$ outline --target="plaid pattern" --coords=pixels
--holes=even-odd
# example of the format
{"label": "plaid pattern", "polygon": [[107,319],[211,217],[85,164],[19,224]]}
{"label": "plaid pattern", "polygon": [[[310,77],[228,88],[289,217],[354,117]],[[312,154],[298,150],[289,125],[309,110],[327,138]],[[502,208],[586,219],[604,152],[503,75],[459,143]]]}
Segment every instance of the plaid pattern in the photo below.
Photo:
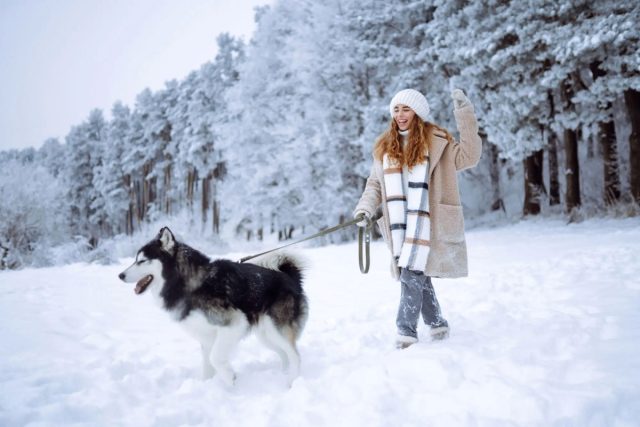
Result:
{"label": "plaid pattern", "polygon": [[427,156],[424,162],[415,166],[408,172],[406,178],[408,182],[408,194],[404,194],[404,188],[402,180],[403,169],[386,155],[383,158],[384,183],[387,195],[386,199],[390,221],[392,253],[398,262],[398,266],[417,271],[424,271],[426,264],[430,245],[429,241],[430,235],[428,189],[428,181],[429,161]]}

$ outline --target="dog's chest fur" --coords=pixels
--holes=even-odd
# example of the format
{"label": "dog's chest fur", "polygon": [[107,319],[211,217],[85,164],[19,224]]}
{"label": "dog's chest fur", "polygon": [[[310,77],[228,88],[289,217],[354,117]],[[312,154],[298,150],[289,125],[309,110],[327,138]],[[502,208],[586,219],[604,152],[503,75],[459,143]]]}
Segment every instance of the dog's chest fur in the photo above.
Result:
{"label": "dog's chest fur", "polygon": [[211,324],[200,310],[191,310],[186,317],[177,323],[191,336],[201,342],[206,342],[215,339],[215,336],[218,326]]}

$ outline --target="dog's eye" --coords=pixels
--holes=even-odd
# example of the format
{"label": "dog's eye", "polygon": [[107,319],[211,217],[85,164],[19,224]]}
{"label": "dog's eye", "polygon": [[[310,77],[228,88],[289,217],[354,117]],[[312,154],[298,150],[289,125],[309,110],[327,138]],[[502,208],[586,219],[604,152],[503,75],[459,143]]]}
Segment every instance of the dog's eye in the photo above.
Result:
{"label": "dog's eye", "polygon": [[139,265],[147,261],[148,260],[141,260],[136,263],[138,265]]}

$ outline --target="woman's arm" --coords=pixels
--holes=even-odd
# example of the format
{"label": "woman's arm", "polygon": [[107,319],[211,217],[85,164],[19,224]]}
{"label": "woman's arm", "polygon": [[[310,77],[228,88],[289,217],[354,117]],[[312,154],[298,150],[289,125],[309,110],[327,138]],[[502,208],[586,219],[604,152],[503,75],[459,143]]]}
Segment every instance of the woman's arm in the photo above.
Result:
{"label": "woman's arm", "polygon": [[381,186],[375,171],[375,160],[372,164],[370,174],[367,180],[365,188],[361,197],[354,211],[354,218],[360,213],[364,213],[369,219],[373,218],[377,209],[381,202]]}
{"label": "woman's arm", "polygon": [[481,156],[482,150],[482,144],[481,139],[478,134],[478,124],[473,105],[460,89],[455,89],[452,93],[452,97],[454,101],[454,115],[460,137],[459,142],[455,143],[453,147],[455,165],[457,170],[461,170],[476,166]]}

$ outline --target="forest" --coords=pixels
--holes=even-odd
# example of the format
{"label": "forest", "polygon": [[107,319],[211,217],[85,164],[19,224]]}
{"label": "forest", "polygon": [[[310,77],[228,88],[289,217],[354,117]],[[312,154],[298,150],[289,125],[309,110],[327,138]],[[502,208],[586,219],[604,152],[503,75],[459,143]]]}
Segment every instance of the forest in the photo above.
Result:
{"label": "forest", "polygon": [[390,3],[378,0],[276,0],[272,5],[255,9],[256,31],[249,42],[223,33],[217,37],[218,55],[182,79],[169,80],[161,91],[141,90],[132,107],[116,101],[109,113],[96,109],[71,128],[63,141],[50,137],[38,148],[0,151],[0,270],[55,264],[52,248],[81,247],[89,253],[116,236],[132,236],[149,223],[183,221],[194,232],[216,242],[259,241],[271,235],[285,241],[350,219],[369,172],[374,141],[389,123],[388,102],[399,89],[414,88],[426,94],[434,122],[456,133],[450,90],[461,87],[475,106],[483,141],[483,156],[479,167],[459,174],[466,218],[498,215],[517,219],[550,213],[574,222],[591,213],[606,215],[640,215],[640,2],[618,0],[532,1],[404,0]]}

